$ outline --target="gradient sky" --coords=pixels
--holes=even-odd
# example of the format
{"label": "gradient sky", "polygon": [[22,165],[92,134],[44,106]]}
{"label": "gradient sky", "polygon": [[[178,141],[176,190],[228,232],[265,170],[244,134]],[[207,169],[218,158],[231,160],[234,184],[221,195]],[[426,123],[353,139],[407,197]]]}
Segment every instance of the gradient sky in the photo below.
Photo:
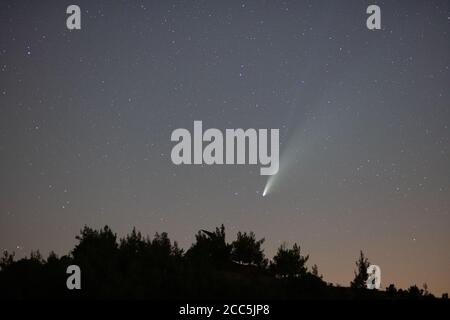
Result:
{"label": "gradient sky", "polygon": [[[310,265],[316,263],[327,281],[347,286],[353,277],[354,264],[361,248],[372,262],[381,267],[383,287],[393,283],[402,288],[425,283],[435,295],[450,291],[450,1],[240,1],[0,1],[0,248],[23,256],[38,248],[45,255],[51,250],[64,255],[75,243],[75,236],[85,224],[96,228],[107,224],[121,236],[135,226],[145,234],[166,231],[186,249],[194,240],[195,232],[225,223],[230,242],[238,231],[254,231],[258,237],[266,237],[265,252],[271,258],[282,241],[299,242],[304,253],[310,253]],[[194,120],[202,120],[204,128],[280,128],[281,167],[269,196],[261,197],[268,178],[259,174],[259,166],[174,166],[171,161],[171,132],[178,127],[192,129]],[[370,32],[366,27],[366,7],[372,3],[381,6],[382,30]],[[66,7],[77,3],[82,9],[81,31],[66,30]]]}

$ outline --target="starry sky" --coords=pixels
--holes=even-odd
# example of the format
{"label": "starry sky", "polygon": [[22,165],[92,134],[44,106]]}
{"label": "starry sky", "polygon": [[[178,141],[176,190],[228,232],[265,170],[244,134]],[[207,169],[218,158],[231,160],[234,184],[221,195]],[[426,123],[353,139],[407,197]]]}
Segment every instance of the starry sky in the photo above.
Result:
{"label": "starry sky", "polygon": [[[100,227],[107,224],[121,237],[135,226],[145,234],[165,231],[187,249],[199,229],[210,229],[224,222],[230,242],[238,231],[254,231],[257,237],[266,237],[265,252],[271,258],[282,241],[300,243],[304,253],[310,253],[310,265],[316,263],[327,281],[347,286],[353,277],[354,264],[361,248],[372,263],[380,265],[383,287],[393,283],[402,288],[427,283],[430,291],[439,295],[450,290],[450,1],[434,1],[111,1],[12,1],[0,0],[0,248],[23,256],[38,248],[45,256],[51,250],[64,255],[75,243],[75,236],[83,226]],[[193,129],[193,120],[202,120],[204,128],[280,128],[280,171],[273,179],[271,194],[261,197],[269,177],[259,175],[259,165],[175,166],[171,161],[171,132],[177,128]],[[66,27],[66,7],[72,3],[82,7],[81,30],[69,31]],[[371,4],[380,5],[382,30],[371,31],[366,28],[366,7]]]}

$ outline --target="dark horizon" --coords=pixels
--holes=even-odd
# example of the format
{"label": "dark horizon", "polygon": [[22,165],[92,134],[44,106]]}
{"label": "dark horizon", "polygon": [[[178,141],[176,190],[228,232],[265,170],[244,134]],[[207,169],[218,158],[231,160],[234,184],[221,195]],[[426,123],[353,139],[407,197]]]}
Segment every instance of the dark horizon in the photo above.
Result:
{"label": "dark horizon", "polygon": [[[399,288],[393,282],[383,287],[369,288],[376,280],[370,280],[368,271],[372,264],[362,250],[355,262],[354,277],[348,285],[333,284],[324,277],[317,264],[307,265],[310,257],[298,242],[291,245],[282,243],[273,257],[267,257],[262,246],[267,239],[258,237],[252,232],[239,232],[232,241],[226,241],[226,227],[222,225],[212,230],[201,229],[195,234],[196,239],[187,250],[181,249],[166,232],[157,232],[153,237],[142,233],[135,228],[124,237],[119,237],[107,226],[97,229],[85,226],[76,237],[77,242],[67,255],[59,256],[52,251],[46,258],[38,251],[32,252],[29,257],[15,259],[14,253],[4,252],[0,260],[0,297],[11,299],[129,299],[133,298],[166,300],[195,299],[219,300],[224,299],[271,299],[272,301],[306,299],[326,300],[330,299],[349,300],[433,300],[441,298],[447,303],[448,293],[435,297],[426,283],[421,287],[414,283],[407,288]],[[71,280],[73,267],[79,268],[81,277],[76,280]],[[65,277],[77,290],[64,285]]]}

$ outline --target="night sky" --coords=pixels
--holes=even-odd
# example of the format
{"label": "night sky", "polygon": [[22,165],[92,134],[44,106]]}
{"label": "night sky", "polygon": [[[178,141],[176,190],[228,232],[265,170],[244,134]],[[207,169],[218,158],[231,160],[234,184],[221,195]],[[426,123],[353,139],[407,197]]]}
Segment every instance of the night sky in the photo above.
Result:
{"label": "night sky", "polygon": [[[430,291],[439,295],[450,290],[450,1],[232,1],[0,1],[0,250],[15,251],[18,258],[38,249],[46,256],[51,249],[63,255],[75,245],[75,236],[85,224],[97,228],[107,224],[121,237],[135,226],[145,234],[165,231],[187,249],[199,229],[209,229],[225,223],[228,241],[233,241],[238,230],[255,232],[257,237],[266,237],[265,252],[270,259],[283,241],[300,244],[304,253],[310,253],[309,265],[317,264],[326,281],[348,286],[361,248],[372,263],[381,267],[382,287],[394,283],[401,288],[427,283]],[[271,178],[259,174],[260,165],[174,165],[171,160],[171,132],[178,127],[193,130],[193,120],[202,120],[204,128],[280,128],[280,171]],[[69,31],[66,27],[66,7],[72,3],[82,7],[81,30]],[[371,31],[366,28],[366,7],[372,3],[381,6],[381,30]],[[262,192],[269,180],[272,192],[262,198]]]}

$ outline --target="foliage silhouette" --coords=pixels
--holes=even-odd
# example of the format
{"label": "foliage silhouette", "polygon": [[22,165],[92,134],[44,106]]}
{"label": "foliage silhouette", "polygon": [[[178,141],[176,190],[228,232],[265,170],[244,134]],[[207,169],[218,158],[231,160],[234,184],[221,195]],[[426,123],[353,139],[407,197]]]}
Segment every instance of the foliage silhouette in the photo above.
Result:
{"label": "foliage silhouette", "polygon": [[300,247],[295,243],[292,249],[288,249],[284,243],[279,247],[276,255],[274,256],[273,261],[270,266],[271,271],[276,275],[280,277],[300,277],[306,275],[307,269],[305,265],[309,258],[309,255],[305,256],[301,256]]}
{"label": "foliage silhouette", "polygon": [[243,264],[250,264],[265,268],[267,266],[268,262],[264,255],[263,249],[261,247],[265,240],[264,237],[256,242],[255,233],[251,232],[247,234],[246,232],[243,233],[239,231],[237,234],[237,239],[231,243],[232,249],[231,254],[232,260]]}
{"label": "foliage silhouette", "polygon": [[[430,299],[434,297],[428,293],[427,287],[423,290],[414,285],[407,290],[396,289],[394,285],[389,286],[385,292],[367,290],[363,285],[367,274],[364,268],[369,264],[361,251],[357,265],[358,269],[351,286],[360,290],[334,286],[325,282],[319,274],[315,264],[310,273],[306,265],[310,255],[302,256],[299,245],[295,243],[291,249],[284,244],[279,247],[277,253],[270,262],[265,258],[262,247],[264,239],[257,240],[254,233],[238,232],[236,240],[226,243],[225,228],[222,224],[213,231],[201,230],[196,236],[196,241],[185,253],[176,243],[171,241],[167,233],[156,233],[153,238],[145,237],[133,227],[131,233],[120,239],[108,226],[97,230],[85,226],[77,237],[77,243],[69,254],[59,257],[52,251],[45,260],[37,250],[27,257],[16,261],[13,253],[4,252],[0,260],[0,297],[11,299],[39,298],[76,299],[134,298],[143,299],[197,299],[241,298],[286,299]],[[66,286],[66,268],[74,263],[81,268],[82,290],[68,290]]]}
{"label": "foliage silhouette", "polygon": [[208,266],[213,266],[219,268],[228,265],[231,261],[231,246],[225,242],[225,228],[223,223],[219,229],[217,226],[215,231],[211,232],[204,230],[200,230],[196,236],[196,241],[186,253],[187,259],[197,265]]}
{"label": "foliage silhouette", "polygon": [[365,257],[363,252],[361,249],[360,254],[358,261],[356,261],[357,270],[355,272],[355,276],[354,280],[350,283],[351,288],[357,289],[361,289],[366,288],[366,282],[368,278],[368,275],[367,270],[370,265],[370,263],[366,257]]}

